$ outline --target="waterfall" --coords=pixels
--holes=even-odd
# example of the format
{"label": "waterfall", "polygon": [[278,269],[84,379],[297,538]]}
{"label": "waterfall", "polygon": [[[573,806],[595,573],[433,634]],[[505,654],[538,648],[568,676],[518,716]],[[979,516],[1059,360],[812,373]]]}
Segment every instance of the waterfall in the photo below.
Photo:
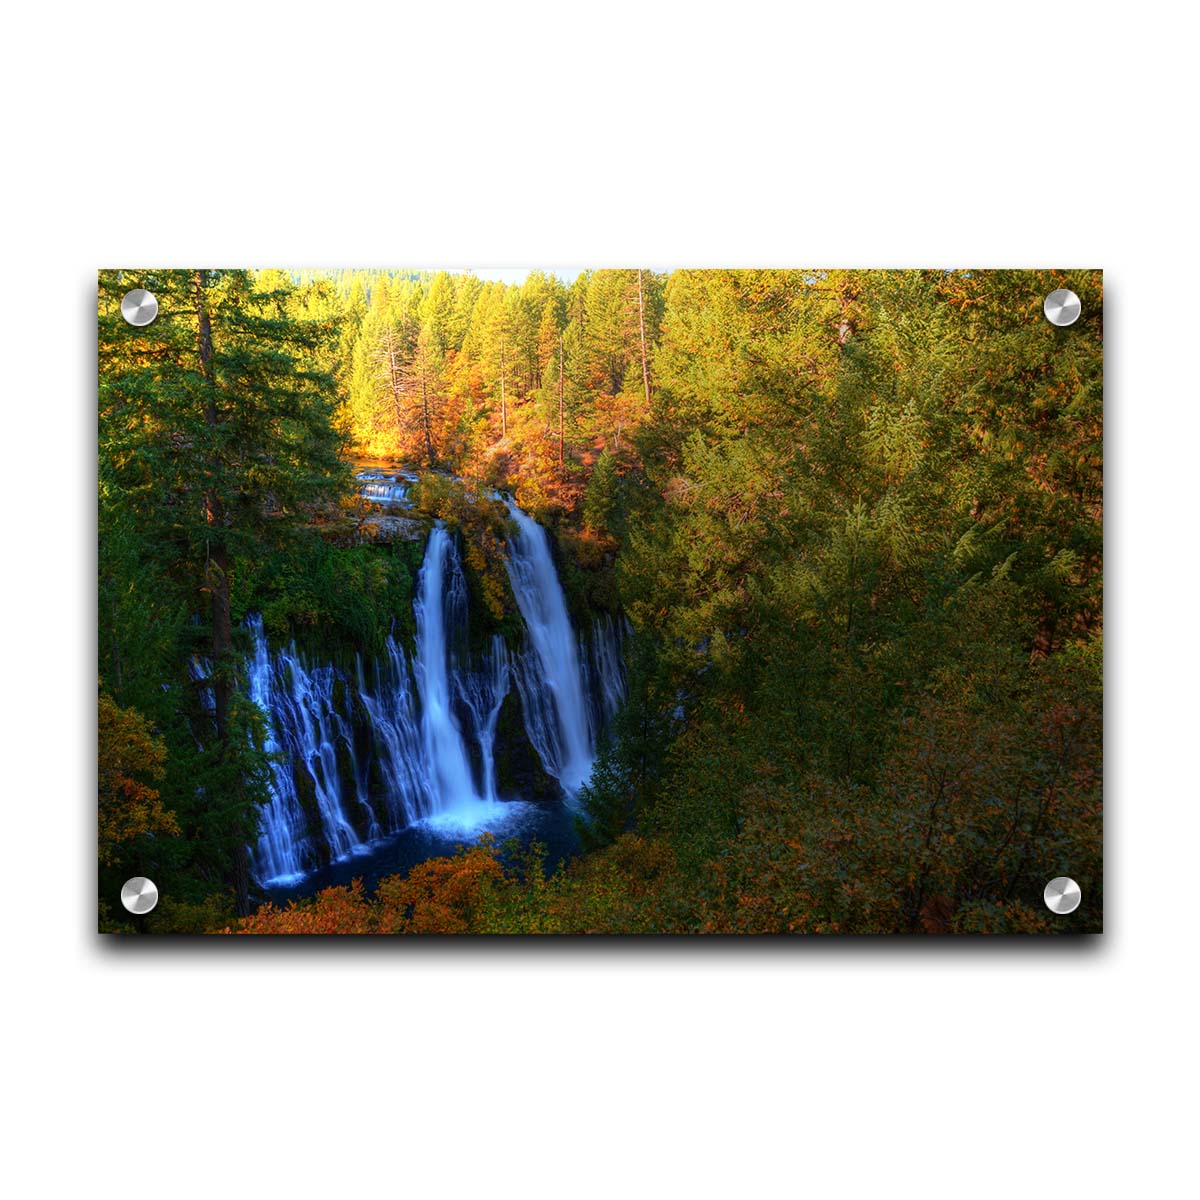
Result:
{"label": "waterfall", "polygon": [[581,656],[587,677],[587,694],[594,699],[590,722],[594,741],[598,740],[602,731],[609,726],[625,698],[626,684],[622,645],[629,626],[623,620],[619,624],[612,616],[606,615],[594,621],[590,641],[585,647],[581,635]]}
{"label": "waterfall", "polygon": [[361,496],[368,501],[385,506],[411,507],[409,500],[409,485],[416,480],[416,476],[403,472],[385,472],[370,470],[357,472],[356,476]]}
{"label": "waterfall", "polygon": [[494,750],[495,735],[500,709],[509,690],[510,678],[509,658],[502,637],[494,634],[490,651],[485,657],[480,672],[463,671],[456,674],[458,693],[472,715],[483,770],[482,791],[483,798],[490,802],[496,801]]}
{"label": "waterfall", "polygon": [[558,580],[545,530],[509,500],[506,504],[519,532],[509,547],[507,568],[514,595],[525,623],[531,652],[523,656],[518,678],[531,736],[547,770],[554,775],[569,793],[574,793],[588,778],[595,753],[575,634],[568,616],[564,594]]}
{"label": "waterfall", "polygon": [[376,662],[371,689],[367,686],[360,657],[356,659],[359,700],[368,718],[375,752],[384,784],[389,831],[394,831],[416,822],[433,810],[434,786],[426,765],[420,723],[415,712],[409,667],[402,650],[390,635],[386,642],[384,663]]}
{"label": "waterfall", "polygon": [[447,627],[457,636],[465,626],[466,608],[465,580],[449,534],[439,520],[430,534],[418,582],[418,596],[415,607],[417,660],[416,678],[422,706],[421,723],[426,759],[432,770],[435,813],[475,805],[483,799],[475,788],[461,728],[453,710],[450,677],[451,650],[447,638]]}
{"label": "waterfall", "polygon": [[[520,530],[508,546],[508,571],[525,629],[524,646],[512,652],[498,634],[484,650],[470,653],[468,587],[455,541],[440,521],[430,531],[413,601],[416,635],[411,655],[390,635],[378,657],[355,656],[351,668],[308,663],[293,645],[271,651],[259,615],[246,619],[254,649],[247,663],[247,693],[266,715],[265,747],[273,756],[270,800],[261,811],[261,835],[251,850],[254,877],[262,884],[287,884],[324,864],[370,851],[370,845],[419,823],[447,824],[473,832],[498,829],[523,806],[520,796],[498,796],[496,759],[522,736],[569,799],[590,774],[596,743],[624,697],[623,624],[601,617],[586,633],[572,629],[545,532],[511,502],[508,506]],[[524,734],[506,727],[504,746],[497,746],[500,712],[514,689],[520,700]]]}
{"label": "waterfall", "polygon": [[[344,858],[363,844],[345,814],[337,756],[338,740],[347,748],[356,769],[348,727],[331,702],[335,675],[329,667],[309,671],[293,647],[271,660],[259,615],[248,620],[256,649],[248,667],[250,696],[266,714],[268,730],[263,749],[286,759],[273,762],[271,800],[261,813],[262,833],[252,855],[256,876],[264,880],[285,880],[302,875],[308,840],[301,833],[306,823],[296,786],[292,763],[302,764],[312,780],[324,838],[333,858]],[[359,798],[368,815],[368,827],[375,824],[374,815],[364,796]]]}
{"label": "waterfall", "polygon": [[[346,815],[337,751],[339,741],[352,751],[352,743],[346,723],[335,707],[333,694],[336,677],[332,667],[324,666],[309,670],[293,646],[277,656],[280,675],[291,685],[282,689],[281,705],[289,718],[283,726],[291,734],[287,748],[293,759],[305,767],[312,781],[324,835],[333,859],[344,859],[364,844]],[[369,809],[365,797],[356,798]]]}
{"label": "waterfall", "polygon": [[[302,877],[307,840],[303,833],[304,818],[288,765],[276,758],[271,765],[273,781],[270,801],[261,812],[260,823],[262,832],[252,852],[255,876],[265,880],[288,882]],[[271,711],[275,708],[273,670],[260,616],[254,615],[246,621],[254,640],[254,654],[248,665],[248,688],[250,697],[264,713],[266,730],[263,749],[274,756],[280,752]]]}

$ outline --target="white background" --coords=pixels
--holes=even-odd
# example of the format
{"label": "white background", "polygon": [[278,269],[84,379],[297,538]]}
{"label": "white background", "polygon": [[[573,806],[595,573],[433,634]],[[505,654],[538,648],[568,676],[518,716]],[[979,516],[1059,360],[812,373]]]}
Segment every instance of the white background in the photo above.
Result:
{"label": "white background", "polygon": [[[556,1196],[1179,1195],[1185,1187],[1184,1137],[1195,1133],[1192,969],[1196,943],[1195,475],[1196,437],[1195,30],[1182,27],[1184,6],[1027,4],[691,4],[494,4],[489,6],[211,3],[18,7],[6,17],[3,331],[5,860],[7,864],[4,1170],[13,1196]],[[1107,270],[1107,934],[1086,943],[354,945],[100,943],[94,929],[94,268],[119,265],[415,265],[530,264],[1101,266]]]}

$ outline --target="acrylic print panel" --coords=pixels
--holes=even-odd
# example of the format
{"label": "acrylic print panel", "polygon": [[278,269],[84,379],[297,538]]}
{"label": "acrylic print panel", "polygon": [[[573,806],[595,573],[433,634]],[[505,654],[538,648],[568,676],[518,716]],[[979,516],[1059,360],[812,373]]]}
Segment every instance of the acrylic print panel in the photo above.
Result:
{"label": "acrylic print panel", "polygon": [[[1101,274],[1097,271],[601,270],[567,272],[116,270],[99,275],[99,924],[106,933],[1051,934],[1101,930],[1102,446]],[[1076,314],[1046,300],[1062,289],[1078,298]]]}

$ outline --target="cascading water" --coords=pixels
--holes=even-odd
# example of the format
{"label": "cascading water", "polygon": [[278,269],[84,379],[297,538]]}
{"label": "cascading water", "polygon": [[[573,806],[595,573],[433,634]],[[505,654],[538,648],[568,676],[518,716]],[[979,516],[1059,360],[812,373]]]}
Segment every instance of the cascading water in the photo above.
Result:
{"label": "cascading water", "polygon": [[435,813],[477,805],[482,799],[473,782],[470,765],[460,726],[453,710],[450,677],[450,650],[447,640],[447,627],[454,631],[466,612],[465,582],[450,537],[440,521],[430,533],[419,578],[418,597],[415,608],[417,635],[416,679],[422,706],[421,722],[426,758],[432,769]]}
{"label": "cascading water", "polygon": [[520,673],[523,680],[522,697],[526,702],[526,716],[538,725],[535,742],[545,766],[571,794],[588,779],[594,757],[594,746],[575,635],[568,616],[565,599],[554,565],[546,531],[509,500],[506,504],[519,532],[510,547],[506,563],[514,595],[525,623],[534,661],[527,656]]}
{"label": "cascading water", "polygon": [[370,502],[385,506],[411,507],[409,499],[409,485],[417,479],[413,475],[403,472],[361,471],[356,476],[362,497]]}
{"label": "cascading water", "polygon": [[[544,531],[510,501],[508,506],[519,531],[508,547],[509,577],[526,630],[525,647],[513,654],[497,634],[486,650],[470,655],[468,592],[455,540],[439,521],[429,533],[414,600],[416,636],[411,660],[392,636],[376,660],[355,659],[353,670],[307,664],[294,646],[271,653],[259,616],[247,619],[255,650],[247,665],[248,693],[267,716],[267,749],[278,756],[272,767],[271,802],[263,808],[260,839],[251,849],[255,877],[264,885],[290,884],[322,865],[373,851],[379,840],[418,826],[497,831],[515,811],[537,809],[498,793],[497,754],[516,755],[518,778],[538,769],[525,744],[570,800],[589,775],[598,739],[624,697],[623,624],[600,618],[585,637],[572,629]],[[506,725],[504,746],[497,745],[501,711],[515,689],[521,703],[523,734]]]}
{"label": "cascading water", "polygon": [[626,689],[625,669],[621,649],[628,626],[623,622],[619,625],[609,614],[595,620],[589,644],[585,646],[581,635],[580,642],[581,660],[584,664],[587,678],[587,693],[593,700],[591,727],[594,742],[599,740],[600,734],[612,721],[624,700]]}
{"label": "cascading water", "polygon": [[251,849],[255,875],[262,881],[286,881],[301,877],[313,857],[297,781],[297,767],[309,778],[324,844],[331,858],[338,860],[365,849],[365,843],[381,831],[365,790],[354,789],[363,828],[361,837],[347,816],[338,748],[348,762],[352,780],[360,775],[349,724],[334,702],[336,676],[332,667],[308,667],[293,646],[270,657],[260,616],[251,616],[247,623],[254,639],[254,655],[248,665],[248,692],[268,717],[264,750],[278,756],[272,763],[271,801],[261,812],[259,842]]}
{"label": "cascading water", "polygon": [[500,710],[510,685],[509,659],[502,637],[494,634],[491,648],[478,672],[457,672],[455,676],[458,694],[472,715],[483,770],[482,795],[487,802],[495,802],[498,798],[496,793],[494,751],[495,736]]}
{"label": "cascading water", "polygon": [[[311,778],[325,839],[334,860],[344,858],[363,845],[365,839],[359,837],[347,816],[343,796],[343,785],[338,762],[338,743],[353,750],[345,720],[334,705],[335,672],[332,667],[324,666],[309,670],[293,646],[277,656],[280,679],[286,683],[279,691],[280,706],[287,715],[282,724],[285,735],[285,748],[293,759],[303,764]],[[368,811],[369,825],[376,824],[366,796],[357,796],[358,802]]]}
{"label": "cascading water", "polygon": [[434,787],[427,768],[420,723],[415,711],[408,663],[401,649],[390,635],[385,646],[386,656],[384,663],[376,662],[372,687],[369,691],[359,658],[357,665],[359,700],[369,720],[372,743],[383,779],[389,831],[400,829],[419,820],[434,808]]}
{"label": "cascading water", "polygon": [[[270,802],[262,810],[260,823],[262,831],[252,854],[255,874],[264,881],[290,882],[303,877],[308,840],[304,833],[304,815],[297,797],[290,766],[275,758],[272,763],[273,783]],[[254,638],[254,654],[248,665],[248,689],[250,697],[263,711],[266,717],[264,751],[275,756],[281,751],[275,735],[273,712],[276,708],[274,674],[260,615],[248,618],[247,624]]]}

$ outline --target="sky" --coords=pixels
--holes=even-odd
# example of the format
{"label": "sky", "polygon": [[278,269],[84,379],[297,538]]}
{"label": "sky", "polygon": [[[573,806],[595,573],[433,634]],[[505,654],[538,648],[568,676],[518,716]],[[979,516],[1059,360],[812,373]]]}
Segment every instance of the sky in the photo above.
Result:
{"label": "sky", "polygon": [[[492,267],[486,268],[474,267],[472,272],[481,279],[519,285],[524,282],[531,270],[535,269],[531,267]],[[536,269],[540,269],[548,275],[552,274],[568,285],[580,274],[581,268],[575,267],[542,267]]]}

